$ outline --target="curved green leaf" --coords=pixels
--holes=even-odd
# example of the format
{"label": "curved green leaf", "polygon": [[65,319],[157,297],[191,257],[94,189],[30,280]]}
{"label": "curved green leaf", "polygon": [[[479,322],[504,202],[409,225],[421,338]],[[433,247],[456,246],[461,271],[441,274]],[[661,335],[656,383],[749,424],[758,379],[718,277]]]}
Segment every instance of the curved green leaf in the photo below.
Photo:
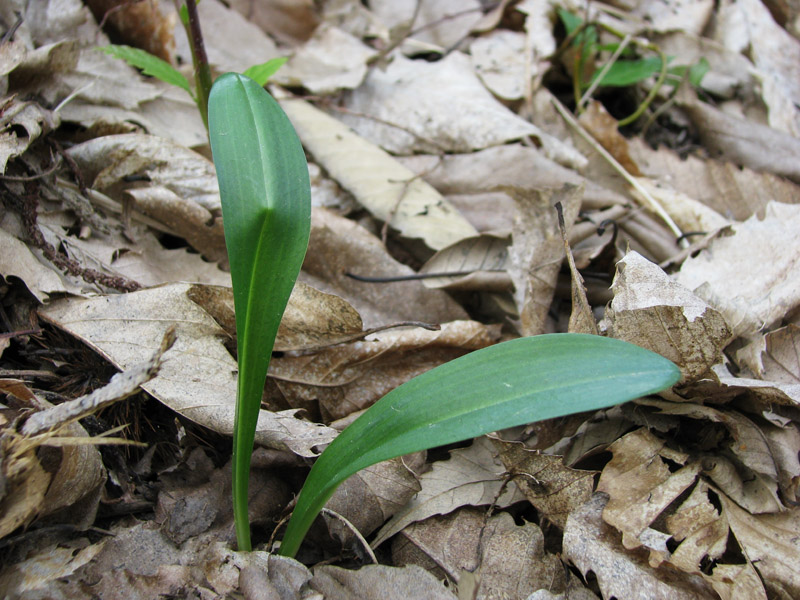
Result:
{"label": "curved green leaf", "polygon": [[527,423],[610,406],[667,388],[680,380],[680,371],[673,363],[657,354],[619,340],[580,334],[552,334],[517,339],[476,351],[424,373],[387,394],[340,434],[316,461],[299,496],[280,549],[281,555],[294,556],[311,523],[341,482],[361,469],[381,461],[413,452],[468,439],[494,431]]}
{"label": "curved green leaf", "polygon": [[233,502],[239,550],[250,550],[250,541],[247,504],[250,459],[266,374],[277,330],[307,249],[310,227],[310,187],[306,159],[300,142],[289,120],[276,101],[257,83],[243,75],[227,73],[216,80],[209,96],[209,136],[220,188],[226,241],[231,271],[236,317],[239,374],[233,449]]}
{"label": "curved green leaf", "polygon": [[167,62],[141,49],[123,45],[109,45],[97,48],[103,52],[122,60],[130,65],[142,70],[145,75],[153,76],[167,83],[185,89],[193,98],[191,88],[185,76]]}

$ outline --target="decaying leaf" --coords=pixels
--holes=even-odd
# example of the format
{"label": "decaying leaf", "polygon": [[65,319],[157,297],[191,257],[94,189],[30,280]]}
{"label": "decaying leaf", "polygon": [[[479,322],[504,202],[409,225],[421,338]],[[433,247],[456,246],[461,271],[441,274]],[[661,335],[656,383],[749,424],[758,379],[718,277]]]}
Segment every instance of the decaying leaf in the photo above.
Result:
{"label": "decaying leaf", "polygon": [[610,334],[614,337],[645,347],[661,354],[676,363],[682,370],[684,380],[692,381],[706,374],[711,367],[722,360],[722,351],[731,337],[727,324],[718,311],[707,304],[684,287],[670,279],[660,268],[635,252],[629,252],[617,265],[617,273],[612,286],[614,298],[606,315]]}
{"label": "decaying leaf", "polygon": [[372,544],[375,548],[413,522],[422,521],[434,515],[447,514],[462,506],[496,505],[501,508],[522,500],[522,495],[512,486],[504,486],[504,470],[489,439],[483,436],[477,439],[469,448],[453,450],[449,460],[435,462],[430,470],[420,476],[419,480],[421,488],[414,498],[407,502],[378,533]]}

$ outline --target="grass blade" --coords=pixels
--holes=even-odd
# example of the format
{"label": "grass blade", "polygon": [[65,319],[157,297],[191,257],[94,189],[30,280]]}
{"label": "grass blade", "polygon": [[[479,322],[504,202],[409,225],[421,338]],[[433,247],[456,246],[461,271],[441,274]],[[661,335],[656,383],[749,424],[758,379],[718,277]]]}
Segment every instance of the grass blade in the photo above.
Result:
{"label": "grass blade", "polygon": [[610,406],[667,388],[679,380],[681,372],[674,364],[659,355],[619,340],[580,334],[551,334],[517,339],[476,351],[424,373],[387,394],[340,434],[316,461],[299,496],[280,549],[281,555],[294,556],[313,520],[341,482],[364,467],[401,455],[468,439],[494,431],[527,423]]}
{"label": "grass blade", "polygon": [[300,142],[289,120],[277,103],[264,89],[251,79],[239,74],[227,73],[216,80],[209,95],[209,136],[220,187],[226,242],[231,270],[236,317],[239,373],[233,449],[233,501],[239,550],[250,550],[250,538],[247,505],[250,459],[266,374],[278,326],[300,269],[308,244],[310,225],[310,187],[306,159]]}

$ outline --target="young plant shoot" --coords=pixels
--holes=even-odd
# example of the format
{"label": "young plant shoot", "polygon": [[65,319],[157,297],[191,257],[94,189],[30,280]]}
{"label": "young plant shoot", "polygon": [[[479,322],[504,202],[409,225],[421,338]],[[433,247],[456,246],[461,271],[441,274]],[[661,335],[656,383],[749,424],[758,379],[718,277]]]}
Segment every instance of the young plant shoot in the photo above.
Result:
{"label": "young plant shoot", "polygon": [[233,508],[239,550],[251,550],[248,512],[248,486],[251,455],[266,375],[279,324],[306,253],[310,228],[310,184],[304,151],[291,123],[276,101],[257,83],[244,75],[229,73],[217,78],[211,90],[208,106],[210,142],[220,188],[226,242],[231,272],[235,307],[239,372],[233,446]]}
{"label": "young plant shoot", "polygon": [[[390,392],[342,432],[318,458],[301,492],[280,549],[281,555],[294,556],[314,519],[337,488],[347,477],[372,464],[402,455],[468,439],[501,429],[578,412],[600,409],[667,388],[680,379],[679,368],[661,356],[619,340],[581,334],[554,334],[517,339],[476,351],[423,374]],[[310,189],[305,155],[291,124],[275,100],[254,81],[243,75],[225,74],[214,83],[209,100],[209,134],[219,182],[236,309],[239,373],[233,455],[233,506],[239,550],[251,549],[247,503],[250,460],[265,377],[278,326],[307,249],[310,223]]]}

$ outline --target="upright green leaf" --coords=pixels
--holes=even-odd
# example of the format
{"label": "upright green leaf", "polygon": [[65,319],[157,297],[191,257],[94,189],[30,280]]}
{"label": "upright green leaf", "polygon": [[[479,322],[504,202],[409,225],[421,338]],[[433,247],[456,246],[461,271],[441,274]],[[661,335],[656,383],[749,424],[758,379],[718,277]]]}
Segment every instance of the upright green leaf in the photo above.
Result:
{"label": "upright green leaf", "polygon": [[212,88],[209,99],[209,136],[220,188],[226,241],[231,271],[236,317],[239,374],[233,449],[233,502],[239,550],[250,550],[250,538],[247,505],[250,458],[265,379],[277,330],[307,249],[310,226],[310,186],[305,156],[300,142],[289,120],[278,104],[260,85],[243,75],[228,73],[217,79]]}
{"label": "upright green leaf", "polygon": [[342,432],[316,461],[299,496],[280,549],[284,556],[294,556],[314,519],[341,482],[361,469],[390,458],[475,437],[490,432],[527,423],[610,406],[667,388],[680,379],[680,370],[665,358],[636,346],[614,339],[578,334],[552,334],[517,339],[476,351],[418,376],[387,394]]}
{"label": "upright green leaf", "polygon": [[288,60],[286,57],[278,57],[261,64],[251,66],[243,73],[254,80],[263,87],[267,82]]}
{"label": "upright green leaf", "polygon": [[167,62],[141,49],[123,45],[108,45],[97,48],[105,53],[125,61],[130,65],[142,70],[145,75],[152,76],[172,85],[182,88],[192,95],[191,88],[185,76]]}

